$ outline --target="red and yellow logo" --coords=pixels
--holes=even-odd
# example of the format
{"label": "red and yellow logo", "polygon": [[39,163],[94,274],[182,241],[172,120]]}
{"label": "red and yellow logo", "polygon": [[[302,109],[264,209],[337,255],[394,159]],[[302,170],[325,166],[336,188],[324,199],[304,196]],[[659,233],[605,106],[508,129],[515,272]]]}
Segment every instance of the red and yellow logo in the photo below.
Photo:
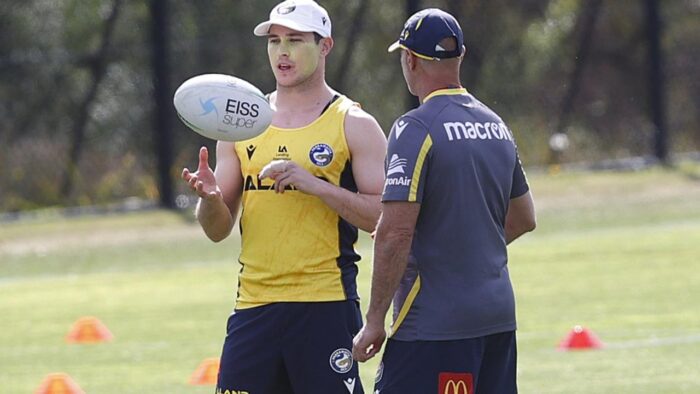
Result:
{"label": "red and yellow logo", "polygon": [[474,394],[473,381],[473,377],[471,373],[457,373],[443,372],[439,374],[439,379],[438,394]]}

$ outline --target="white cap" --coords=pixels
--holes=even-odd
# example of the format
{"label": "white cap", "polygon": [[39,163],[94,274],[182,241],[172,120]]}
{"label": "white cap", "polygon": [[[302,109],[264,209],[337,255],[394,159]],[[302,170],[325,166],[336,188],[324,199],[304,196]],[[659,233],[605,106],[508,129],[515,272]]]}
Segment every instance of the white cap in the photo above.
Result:
{"label": "white cap", "polygon": [[326,10],[313,0],[287,0],[274,7],[270,14],[269,20],[261,23],[255,27],[254,32],[255,36],[268,36],[271,25],[280,25],[301,32],[315,32],[324,37],[331,37],[331,22],[328,14]]}

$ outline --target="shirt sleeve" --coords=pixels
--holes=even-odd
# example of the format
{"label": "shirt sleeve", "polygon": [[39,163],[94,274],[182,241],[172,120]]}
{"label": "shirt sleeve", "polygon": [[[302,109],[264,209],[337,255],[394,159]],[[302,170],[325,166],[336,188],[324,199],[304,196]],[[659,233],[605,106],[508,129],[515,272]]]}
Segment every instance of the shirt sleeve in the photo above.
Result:
{"label": "shirt sleeve", "polygon": [[385,161],[386,177],[382,201],[396,201],[421,202],[428,168],[429,154],[432,144],[432,140],[426,127],[420,122],[410,117],[405,116],[395,121],[389,136],[387,156]]}
{"label": "shirt sleeve", "polygon": [[513,177],[510,197],[511,199],[519,197],[523,195],[529,191],[529,186],[526,175],[523,168],[518,152],[516,147],[516,160],[515,167],[513,173]]}

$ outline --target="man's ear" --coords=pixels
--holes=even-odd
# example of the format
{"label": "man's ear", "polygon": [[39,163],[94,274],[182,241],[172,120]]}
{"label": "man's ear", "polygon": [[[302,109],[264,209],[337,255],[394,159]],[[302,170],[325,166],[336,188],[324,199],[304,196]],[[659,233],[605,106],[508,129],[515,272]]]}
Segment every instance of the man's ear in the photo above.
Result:
{"label": "man's ear", "polygon": [[334,40],[330,37],[324,37],[326,38],[322,38],[319,44],[321,48],[321,55],[326,56],[329,54],[334,45]]}
{"label": "man's ear", "polygon": [[418,64],[419,58],[416,56],[410,51],[406,51],[406,56],[407,54],[406,60],[408,68],[413,71],[414,70],[418,67]]}

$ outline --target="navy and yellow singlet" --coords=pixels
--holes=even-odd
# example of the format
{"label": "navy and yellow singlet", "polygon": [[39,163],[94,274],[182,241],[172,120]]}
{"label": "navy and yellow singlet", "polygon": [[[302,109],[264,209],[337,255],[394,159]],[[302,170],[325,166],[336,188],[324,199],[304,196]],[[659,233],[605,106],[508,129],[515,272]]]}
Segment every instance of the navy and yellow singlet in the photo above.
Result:
{"label": "navy and yellow singlet", "polygon": [[259,180],[258,175],[264,166],[274,159],[292,160],[315,176],[340,187],[357,192],[351,168],[351,159],[344,128],[345,116],[349,109],[356,104],[345,96],[339,96],[315,122],[300,128],[284,129],[271,126],[259,136],[236,144],[235,149],[240,161],[243,180],[242,211],[240,221],[241,245],[239,285],[236,309],[243,309],[275,302],[313,302],[358,299],[355,281],[359,257],[354,248],[357,237],[357,228],[349,224],[319,198],[290,188],[279,194],[272,189],[273,181],[269,179]]}

